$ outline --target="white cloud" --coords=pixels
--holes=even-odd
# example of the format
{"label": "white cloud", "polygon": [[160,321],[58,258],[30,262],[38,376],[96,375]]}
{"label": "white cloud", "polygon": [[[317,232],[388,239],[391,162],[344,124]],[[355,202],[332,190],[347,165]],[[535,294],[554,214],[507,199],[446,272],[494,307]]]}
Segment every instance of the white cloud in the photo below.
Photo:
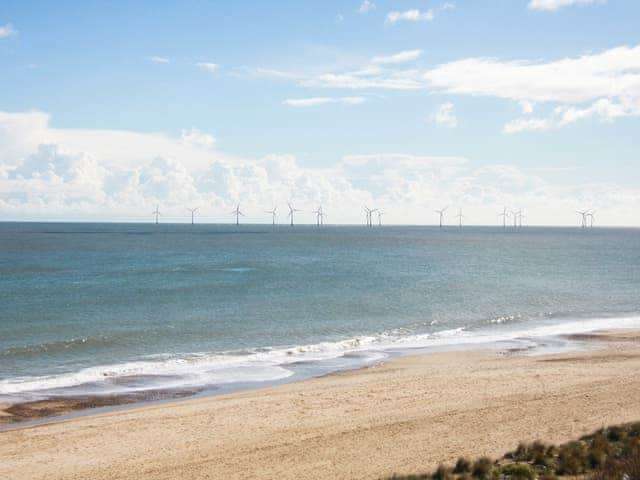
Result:
{"label": "white cloud", "polygon": [[519,133],[525,131],[543,131],[548,130],[553,126],[549,120],[541,118],[520,118],[509,122],[503,127],[503,132],[508,134]]}
{"label": "white cloud", "polygon": [[535,106],[534,108],[534,103],[527,100],[522,100],[518,102],[520,103],[519,104],[523,114],[528,115],[532,113],[533,113]]}
{"label": "white cloud", "polygon": [[157,56],[152,56],[148,59],[152,62],[158,64],[166,64],[170,63],[170,59],[165,57]]}
{"label": "white cloud", "polygon": [[529,0],[528,8],[533,10],[552,11],[556,11],[559,9],[566,7],[580,5],[597,4],[601,4],[606,3],[606,0]]}
{"label": "white cloud", "polygon": [[344,21],[344,16],[341,14],[337,14],[335,18],[335,23],[340,23]]}
{"label": "white cloud", "polygon": [[640,46],[632,48],[627,46],[614,48],[600,53],[546,62],[512,61],[501,61],[491,58],[470,58],[443,64],[425,72],[422,76],[427,86],[452,94],[495,96],[507,99],[551,102],[580,103],[604,97],[617,97],[638,96],[640,92]]}
{"label": "white cloud", "polygon": [[308,87],[355,89],[380,89],[403,90],[412,90],[425,88],[425,84],[420,78],[420,72],[415,70],[410,71],[404,70],[399,72],[370,68],[366,68],[355,71],[351,71],[344,73],[325,73],[317,75],[313,75],[298,79],[300,85]]}
{"label": "white cloud", "polygon": [[376,7],[375,3],[374,3],[369,0],[363,0],[358,9],[358,13],[362,13],[361,14],[370,12],[371,11],[376,9]]}
{"label": "white cloud", "polygon": [[401,21],[420,22],[431,21],[434,19],[434,15],[433,10],[429,9],[430,10],[421,11],[417,9],[410,9],[410,10],[399,12],[401,11],[393,11],[389,13],[386,18],[386,22],[393,25]]}
{"label": "white cloud", "polygon": [[399,53],[387,56],[378,56],[374,57],[371,61],[372,64],[388,65],[399,64],[405,63],[417,60],[422,54],[421,50],[416,49],[414,50],[407,50],[399,52]]}
{"label": "white cloud", "polygon": [[506,61],[489,58],[469,58],[440,65],[423,73],[422,78],[427,88],[449,94],[480,96],[491,96],[521,102],[524,114],[530,114],[534,103],[556,104],[552,118],[542,119],[517,120],[506,126],[504,131],[541,130],[562,127],[586,118],[599,118],[607,122],[620,117],[640,115],[640,46],[632,47],[623,46],[596,53],[546,62]]}
{"label": "white cloud", "polygon": [[294,107],[309,107],[322,105],[339,103],[353,105],[364,103],[367,98],[356,96],[350,97],[316,97],[293,99],[287,99],[283,101],[283,104]]}
{"label": "white cloud", "polygon": [[215,63],[209,62],[199,62],[195,64],[198,68],[202,69],[210,73],[214,73],[218,71],[219,67],[219,65]]}
{"label": "white cloud", "polygon": [[442,4],[441,9],[442,10],[448,10],[455,9],[455,4],[451,2],[446,2]]}
{"label": "white cloud", "polygon": [[583,108],[571,106],[561,106],[557,107],[553,110],[552,114],[545,118],[525,118],[517,119],[506,124],[503,130],[506,133],[517,133],[525,131],[547,130],[560,128],[574,123],[580,120],[591,118],[598,118],[605,122],[612,122],[615,118],[627,116],[630,113],[622,106],[605,99],[601,99],[588,106]]}
{"label": "white cloud", "polygon": [[18,31],[14,28],[12,24],[9,23],[3,26],[0,26],[0,39],[5,38],[19,34],[18,33]]}
{"label": "white cloud", "polygon": [[183,130],[181,136],[181,141],[187,146],[199,148],[207,150],[212,149],[214,146],[216,141],[213,136],[202,131],[194,127],[189,130]]}
{"label": "white cloud", "polygon": [[451,128],[457,127],[458,123],[457,118],[455,114],[455,107],[451,102],[447,102],[440,105],[431,117],[436,124]]}
{"label": "white cloud", "polygon": [[[498,223],[497,214],[504,204],[524,209],[531,224],[575,224],[575,210],[586,206],[597,209],[603,224],[638,224],[637,211],[640,206],[640,190],[607,183],[573,184],[556,184],[511,165],[487,165],[477,168],[464,158],[388,153],[347,155],[326,168],[305,168],[291,155],[270,155],[257,159],[244,159],[227,156],[213,148],[213,139],[207,134],[193,128],[176,137],[166,135],[107,130],[58,129],[50,127],[48,115],[38,112],[0,113],[0,216],[4,219],[52,219],[152,221],[149,213],[159,203],[165,221],[188,221],[185,205],[201,205],[201,221],[230,221],[228,213],[239,200],[249,222],[267,222],[271,218],[263,213],[266,205],[281,204],[292,199],[298,208],[309,209],[321,203],[335,223],[362,223],[362,204],[373,205],[385,209],[389,223],[433,223],[434,217],[424,213],[447,203],[463,206],[470,223]],[[301,214],[300,222],[313,222],[312,214]]]}
{"label": "white cloud", "polygon": [[[484,57],[473,57],[437,65],[429,69],[408,68],[402,64],[419,58],[421,50],[406,50],[395,55],[375,57],[359,68],[317,73],[292,73],[262,69],[257,75],[293,81],[304,87],[361,90],[379,89],[400,90],[423,90],[436,94],[494,97],[517,102],[525,115],[531,115],[534,106],[542,111],[547,106],[560,109],[563,118],[547,128],[561,127],[583,119],[593,118],[608,121],[622,117],[640,115],[640,45],[634,47],[622,46],[595,53],[549,61],[506,60]],[[541,122],[517,122],[505,129],[543,129]]]}

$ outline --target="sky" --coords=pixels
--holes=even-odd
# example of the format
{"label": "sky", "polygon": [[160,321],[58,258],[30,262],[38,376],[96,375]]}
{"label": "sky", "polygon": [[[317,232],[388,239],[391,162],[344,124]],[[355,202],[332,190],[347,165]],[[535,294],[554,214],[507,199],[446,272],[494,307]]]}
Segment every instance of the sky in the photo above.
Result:
{"label": "sky", "polygon": [[363,223],[365,205],[385,211],[384,222],[391,224],[435,224],[439,219],[434,210],[448,207],[445,222],[453,224],[461,210],[467,224],[496,224],[503,209],[524,212],[525,225],[578,225],[578,210],[594,210],[597,225],[640,226],[640,2],[633,0],[487,0],[204,1],[58,1],[0,0],[0,220],[107,221],[150,221],[157,204],[164,222],[190,222],[188,207],[198,207],[198,222],[229,222],[238,203],[248,222],[271,222],[268,211],[277,206],[279,222],[286,223],[287,201],[300,211],[299,222],[315,223],[313,211],[322,204],[327,223]]}

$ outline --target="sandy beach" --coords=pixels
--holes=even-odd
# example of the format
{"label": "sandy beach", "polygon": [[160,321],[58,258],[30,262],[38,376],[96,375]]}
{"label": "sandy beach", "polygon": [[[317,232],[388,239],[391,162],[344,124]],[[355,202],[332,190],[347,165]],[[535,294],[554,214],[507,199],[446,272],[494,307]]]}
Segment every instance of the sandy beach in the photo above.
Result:
{"label": "sandy beach", "polygon": [[494,351],[449,352],[407,357],[378,366],[275,387],[233,394],[129,409],[38,426],[0,432],[0,479],[174,479],[255,478],[302,479],[328,478],[361,479],[431,470],[440,462],[452,462],[459,455],[501,455],[521,440],[566,441],[605,425],[640,420],[640,332],[620,331],[606,334],[582,336],[596,347],[587,351],[544,356],[503,355]]}

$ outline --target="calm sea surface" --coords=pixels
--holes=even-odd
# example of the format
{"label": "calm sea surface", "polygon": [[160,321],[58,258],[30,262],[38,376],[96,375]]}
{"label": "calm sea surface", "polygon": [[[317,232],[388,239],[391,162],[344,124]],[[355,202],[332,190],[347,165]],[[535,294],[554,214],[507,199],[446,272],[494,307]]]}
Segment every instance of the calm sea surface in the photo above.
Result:
{"label": "calm sea surface", "polygon": [[401,351],[491,343],[498,346],[529,348],[557,343],[563,334],[613,327],[640,327],[640,230],[626,229],[481,228],[383,227],[291,227],[197,225],[0,223],[0,401],[91,392],[106,393],[178,388],[220,389],[234,385],[256,384],[369,364]]}

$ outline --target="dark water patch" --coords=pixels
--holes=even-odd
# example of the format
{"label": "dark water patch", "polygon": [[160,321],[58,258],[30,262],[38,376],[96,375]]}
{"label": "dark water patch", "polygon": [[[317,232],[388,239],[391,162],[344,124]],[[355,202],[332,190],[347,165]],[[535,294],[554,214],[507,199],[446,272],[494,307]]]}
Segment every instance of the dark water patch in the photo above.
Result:
{"label": "dark water patch", "polygon": [[6,348],[0,352],[0,358],[10,358],[36,356],[44,354],[53,354],[63,352],[74,352],[82,350],[91,350],[101,346],[108,346],[125,343],[128,337],[115,337],[99,336],[97,337],[84,337],[53,341],[43,343]]}

